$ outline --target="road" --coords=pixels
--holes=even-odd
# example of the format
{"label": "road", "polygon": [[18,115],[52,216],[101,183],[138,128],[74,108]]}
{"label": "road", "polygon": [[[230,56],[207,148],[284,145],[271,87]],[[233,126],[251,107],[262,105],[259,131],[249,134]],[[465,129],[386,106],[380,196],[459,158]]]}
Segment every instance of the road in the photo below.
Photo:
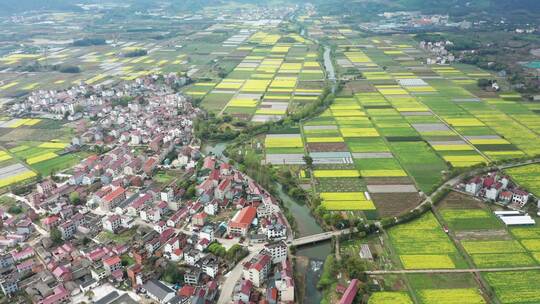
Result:
{"label": "road", "polygon": [[245,258],[235,265],[235,266],[227,275],[224,282],[222,283],[220,296],[218,300],[218,304],[227,304],[232,302],[232,296],[236,283],[241,279],[243,267],[242,264],[247,261],[256,256],[264,246],[264,244],[259,244],[249,248],[250,254]]}
{"label": "road", "polygon": [[[467,172],[461,174],[457,176],[450,179],[440,186],[430,195],[425,198],[415,209],[421,208],[424,204],[432,204],[434,197],[441,191],[445,188],[451,188],[461,181],[465,176],[473,174],[473,175],[498,169],[501,170],[525,165],[540,162],[540,159],[534,159],[525,161],[497,166],[493,167],[486,167],[477,169]],[[351,233],[349,228],[341,230],[325,232],[318,234],[303,237],[292,240],[291,245],[298,246],[330,239],[334,236]]]}
{"label": "road", "polygon": [[369,275],[375,275],[398,274],[404,274],[427,273],[462,273],[485,272],[498,272],[521,271],[536,270],[540,270],[540,266],[531,266],[527,267],[522,267],[500,268],[486,268],[478,269],[480,268],[458,269],[435,269],[413,270],[382,270],[366,271],[365,273]]}

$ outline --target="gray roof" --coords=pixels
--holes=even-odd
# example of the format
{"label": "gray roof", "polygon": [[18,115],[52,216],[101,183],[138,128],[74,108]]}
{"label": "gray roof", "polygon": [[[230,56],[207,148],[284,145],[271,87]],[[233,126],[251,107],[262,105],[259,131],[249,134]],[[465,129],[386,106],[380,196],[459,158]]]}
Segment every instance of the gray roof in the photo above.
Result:
{"label": "gray roof", "polygon": [[98,300],[99,301],[93,302],[96,304],[108,304],[112,302],[114,300],[119,297],[119,293],[116,291],[112,291],[103,297]]}
{"label": "gray roof", "polygon": [[182,296],[174,296],[170,301],[169,299],[168,304],[183,304],[188,303],[189,299],[189,298]]}
{"label": "gray roof", "polygon": [[126,293],[124,294],[112,302],[110,303],[113,304],[138,304],[138,302],[134,300]]}
{"label": "gray roof", "polygon": [[154,279],[150,279],[152,280],[149,280],[143,285],[143,289],[147,291],[147,293],[149,293],[161,300],[165,299],[168,295],[172,293],[174,294],[174,290],[171,288],[167,286],[158,280]]}

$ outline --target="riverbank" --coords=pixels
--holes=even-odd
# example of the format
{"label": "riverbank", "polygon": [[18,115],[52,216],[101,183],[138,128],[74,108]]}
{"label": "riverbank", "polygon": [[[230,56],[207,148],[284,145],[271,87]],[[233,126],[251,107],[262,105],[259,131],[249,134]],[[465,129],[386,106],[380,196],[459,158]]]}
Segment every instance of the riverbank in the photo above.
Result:
{"label": "riverbank", "polygon": [[[325,258],[331,253],[331,246],[330,242],[324,242],[313,245],[305,246],[296,249],[294,256],[294,266],[300,276],[295,276],[295,283],[297,287],[297,298],[299,303],[319,303],[322,298],[322,293],[317,289],[317,285]],[[285,212],[291,215],[294,222],[290,224],[294,227],[295,237],[303,237],[324,232],[324,230],[313,215],[309,205],[299,203],[287,194],[279,183],[275,182],[273,184],[272,195],[279,199]],[[229,160],[223,153],[230,142],[204,142],[201,147],[202,154],[212,154],[224,160]],[[271,189],[266,190],[271,191]]]}

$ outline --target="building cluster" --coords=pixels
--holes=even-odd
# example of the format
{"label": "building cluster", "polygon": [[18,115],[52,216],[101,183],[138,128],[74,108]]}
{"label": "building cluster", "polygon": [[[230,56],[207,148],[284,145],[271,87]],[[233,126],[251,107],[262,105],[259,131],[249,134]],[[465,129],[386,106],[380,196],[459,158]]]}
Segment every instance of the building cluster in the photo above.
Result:
{"label": "building cluster", "polygon": [[257,303],[294,303],[294,299],[295,289],[292,266],[287,256],[288,252],[288,247],[284,241],[266,244],[262,250],[249,260],[243,263],[242,268],[242,277],[235,285],[233,296],[234,303],[240,304]]}
{"label": "building cluster", "polygon": [[498,172],[491,172],[481,176],[476,176],[467,181],[465,184],[458,185],[459,188],[469,194],[489,201],[496,202],[514,209],[522,209],[532,196],[530,193],[520,188],[512,182],[510,178],[507,176]]}
{"label": "building cluster", "polygon": [[450,41],[446,41],[430,42],[422,41],[419,43],[419,47],[427,52],[430,56],[426,60],[427,65],[437,65],[435,64],[442,65],[449,64],[453,63],[456,59],[454,55],[450,52],[449,52],[447,48],[453,46],[453,43]]}
{"label": "building cluster", "polygon": [[[184,104],[186,98],[180,94],[174,94],[173,86],[183,86],[190,80],[172,73],[165,76],[159,75],[151,75],[139,78],[131,82],[127,82],[109,87],[105,87],[101,85],[94,86],[82,83],[68,89],[52,90],[39,90],[31,92],[25,99],[15,103],[8,109],[8,113],[12,116],[33,115],[47,118],[76,120],[83,117],[95,119],[108,118],[113,122],[123,117],[122,113],[111,113],[117,103],[134,100],[143,103],[157,103],[161,106]],[[122,108],[123,111],[138,112],[144,107],[131,102],[129,108]],[[107,124],[106,120],[99,124]]]}
{"label": "building cluster", "polygon": [[[90,116],[91,126],[84,124],[73,141],[74,146],[102,146],[102,153],[89,156],[60,177],[39,182],[31,193],[20,199],[27,207],[23,214],[16,215],[0,210],[3,227],[0,239],[0,288],[5,295],[16,297],[24,293],[35,303],[46,304],[87,301],[89,292],[106,286],[114,290],[99,302],[111,303],[121,298],[135,303],[143,298],[160,303],[216,303],[223,275],[235,267],[241,267],[247,299],[263,298],[261,293],[273,303],[294,301],[294,285],[286,241],[291,237],[290,228],[276,200],[253,180],[230,165],[212,156],[202,157],[193,137],[192,121],[199,113],[183,96],[160,90],[150,94],[145,90],[156,85],[158,78],[146,77],[120,87],[133,89],[145,96],[145,101],[113,105],[105,101],[100,108],[78,101],[77,106],[83,105],[82,117]],[[248,262],[239,265],[225,255],[215,254],[208,247],[223,242],[228,248],[246,241],[261,252]],[[154,181],[155,170],[170,168],[169,163],[175,168],[176,179],[164,185]],[[164,278],[171,267],[182,276],[173,286]],[[45,111],[38,102],[31,111]],[[242,245],[239,250],[249,254],[248,246]]]}

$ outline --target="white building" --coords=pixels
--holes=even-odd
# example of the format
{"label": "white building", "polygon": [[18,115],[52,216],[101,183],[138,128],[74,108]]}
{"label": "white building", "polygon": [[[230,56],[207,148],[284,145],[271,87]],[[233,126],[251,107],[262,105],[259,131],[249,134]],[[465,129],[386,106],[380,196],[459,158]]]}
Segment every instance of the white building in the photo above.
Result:
{"label": "white building", "polygon": [[259,254],[243,264],[243,278],[252,282],[255,287],[261,287],[266,281],[270,270],[271,262],[271,256],[264,250],[259,253]]}
{"label": "white building", "polygon": [[115,214],[116,215],[112,215],[105,217],[102,221],[103,229],[108,231],[114,233],[122,226],[122,220],[120,216]]}
{"label": "white building", "polygon": [[287,259],[288,249],[287,245],[282,241],[278,242],[277,242],[265,245],[265,249],[270,255],[272,259],[272,263],[275,264],[281,263]]}

